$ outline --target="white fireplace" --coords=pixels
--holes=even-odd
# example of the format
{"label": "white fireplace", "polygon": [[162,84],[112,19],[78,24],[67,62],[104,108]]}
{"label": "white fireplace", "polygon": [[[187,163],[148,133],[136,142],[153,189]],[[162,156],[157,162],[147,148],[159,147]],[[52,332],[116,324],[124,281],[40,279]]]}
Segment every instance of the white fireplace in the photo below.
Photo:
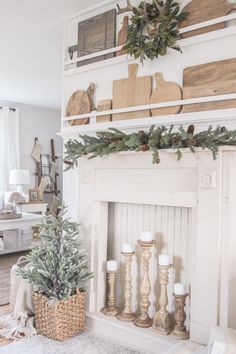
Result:
{"label": "white fireplace", "polygon": [[[155,233],[156,245],[153,249],[150,267],[150,275],[152,288],[150,313],[152,316],[158,307],[158,296],[159,292],[157,264],[157,255],[162,252],[167,253],[172,257],[175,271],[170,271],[170,283],[168,288],[169,302],[168,309],[173,312],[172,293],[174,281],[181,281],[189,284],[190,296],[187,304],[188,324],[191,340],[201,343],[207,343],[211,326],[218,325],[236,327],[235,319],[232,315],[236,310],[236,269],[233,265],[236,247],[236,147],[221,147],[217,160],[213,160],[211,152],[200,149],[194,154],[187,150],[183,150],[183,158],[178,162],[172,150],[161,151],[161,164],[152,164],[151,152],[140,153],[119,153],[108,157],[92,159],[80,158],[79,168],[65,174],[65,199],[69,206],[71,215],[81,223],[81,232],[88,245],[88,250],[92,269],[95,273],[95,278],[91,281],[87,316],[89,326],[115,338],[119,336],[122,342],[134,343],[149,354],[154,345],[159,354],[173,344],[172,338],[159,335],[152,329],[140,329],[131,324],[125,324],[114,318],[108,318],[100,313],[104,305],[106,292],[105,265],[107,258],[116,258],[121,261],[120,251],[122,242],[130,242],[135,244],[143,229],[149,229]],[[139,253],[133,264],[133,310],[138,308],[138,271]],[[118,290],[122,302],[122,283]],[[117,279],[122,281],[122,275]]]}

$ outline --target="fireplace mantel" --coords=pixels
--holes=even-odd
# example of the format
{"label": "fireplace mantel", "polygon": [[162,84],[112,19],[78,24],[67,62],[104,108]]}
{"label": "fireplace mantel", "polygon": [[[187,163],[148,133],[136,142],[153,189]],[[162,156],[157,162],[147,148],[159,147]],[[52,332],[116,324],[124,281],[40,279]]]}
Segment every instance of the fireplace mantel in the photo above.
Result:
{"label": "fireplace mantel", "polygon": [[[219,153],[217,159],[213,160],[212,153],[206,150],[198,149],[195,154],[186,149],[183,150],[183,158],[178,162],[172,150],[164,150],[160,152],[161,163],[157,165],[152,164],[151,152],[140,153],[128,152],[115,154],[107,157],[93,159],[81,158],[79,162],[79,167],[65,174],[65,200],[68,205],[72,217],[82,224],[82,234],[89,244],[88,250],[90,257],[92,270],[96,275],[90,285],[88,316],[92,327],[106,322],[99,313],[104,304],[105,294],[105,273],[104,268],[107,257],[108,211],[108,203],[112,202],[184,207],[191,209],[191,283],[190,296],[191,300],[190,323],[190,332],[191,340],[201,343],[206,344],[211,326],[218,325],[236,327],[232,315],[236,309],[234,301],[236,293],[236,270],[233,263],[236,243],[236,148],[227,146],[219,147]],[[164,338],[156,335],[157,340],[163,342]]]}

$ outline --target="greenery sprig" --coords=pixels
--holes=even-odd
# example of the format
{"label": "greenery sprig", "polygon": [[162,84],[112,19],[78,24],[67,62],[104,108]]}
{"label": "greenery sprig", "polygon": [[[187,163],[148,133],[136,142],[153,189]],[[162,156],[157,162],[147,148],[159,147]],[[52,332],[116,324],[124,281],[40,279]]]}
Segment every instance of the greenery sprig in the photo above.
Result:
{"label": "greenery sprig", "polygon": [[187,17],[187,13],[180,13],[179,1],[173,0],[153,0],[152,3],[146,3],[146,1],[142,1],[139,6],[133,8],[133,14],[130,20],[130,24],[127,29],[127,41],[123,48],[128,53],[136,59],[139,58],[142,63],[144,59],[148,58],[152,60],[156,58],[160,55],[162,56],[166,54],[168,47],[178,51],[181,51],[180,47],[176,44],[179,37],[179,23]]}
{"label": "greenery sprig", "polygon": [[172,126],[168,128],[164,126],[160,127],[153,126],[147,131],[141,131],[127,134],[114,128],[109,129],[109,131],[97,132],[96,136],[80,135],[81,141],[75,140],[69,140],[65,145],[65,158],[64,162],[67,166],[66,170],[78,165],[78,159],[83,156],[89,156],[89,158],[101,157],[107,155],[123,151],[152,151],[153,155],[153,163],[160,163],[159,150],[172,148],[176,155],[178,160],[182,157],[181,149],[185,148],[189,148],[191,152],[195,153],[195,148],[200,147],[211,151],[215,160],[218,152],[218,146],[227,145],[236,146],[236,130],[228,130],[224,127],[219,126],[214,130],[210,125],[207,130],[194,134],[194,126],[190,125],[186,131],[182,126],[177,129]]}

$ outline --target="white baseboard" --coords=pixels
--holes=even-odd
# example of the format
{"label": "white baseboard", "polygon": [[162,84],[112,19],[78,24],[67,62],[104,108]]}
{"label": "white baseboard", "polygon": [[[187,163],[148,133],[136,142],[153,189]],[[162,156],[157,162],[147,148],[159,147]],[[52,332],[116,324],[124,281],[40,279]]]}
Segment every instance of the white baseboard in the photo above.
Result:
{"label": "white baseboard", "polygon": [[211,327],[201,324],[197,323],[192,321],[190,325],[191,327],[191,340],[196,343],[203,345],[207,345],[209,341],[210,331],[211,331]]}
{"label": "white baseboard", "polygon": [[178,341],[169,336],[163,336],[158,334],[151,328],[146,329],[142,329],[137,327],[132,323],[122,322],[113,317],[108,317],[100,313],[87,313],[86,316],[87,316],[86,327],[92,330],[96,333],[103,336],[108,338],[122,345],[125,345],[133,349],[139,350],[146,354],[163,354],[178,342]]}

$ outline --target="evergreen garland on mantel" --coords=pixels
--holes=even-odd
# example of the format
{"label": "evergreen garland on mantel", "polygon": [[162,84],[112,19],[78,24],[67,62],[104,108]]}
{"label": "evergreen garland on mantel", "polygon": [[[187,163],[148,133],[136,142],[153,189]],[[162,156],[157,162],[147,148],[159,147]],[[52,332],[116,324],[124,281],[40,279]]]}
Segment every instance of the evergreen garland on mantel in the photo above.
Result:
{"label": "evergreen garland on mantel", "polygon": [[169,128],[163,126],[159,127],[153,126],[147,131],[140,131],[127,134],[117,129],[112,128],[107,131],[97,132],[96,136],[80,135],[81,141],[75,140],[69,140],[65,145],[65,158],[64,163],[68,165],[66,170],[78,165],[78,159],[83,156],[89,155],[89,158],[102,157],[102,156],[124,151],[152,151],[153,155],[153,163],[160,163],[159,150],[172,148],[177,156],[177,161],[182,157],[181,149],[185,148],[189,148],[191,152],[195,153],[195,148],[200,147],[211,151],[215,160],[218,152],[218,147],[224,145],[236,146],[236,130],[229,130],[224,127],[219,126],[214,130],[210,125],[207,130],[194,134],[194,126],[190,125],[186,131],[181,125],[176,131],[173,125]]}

